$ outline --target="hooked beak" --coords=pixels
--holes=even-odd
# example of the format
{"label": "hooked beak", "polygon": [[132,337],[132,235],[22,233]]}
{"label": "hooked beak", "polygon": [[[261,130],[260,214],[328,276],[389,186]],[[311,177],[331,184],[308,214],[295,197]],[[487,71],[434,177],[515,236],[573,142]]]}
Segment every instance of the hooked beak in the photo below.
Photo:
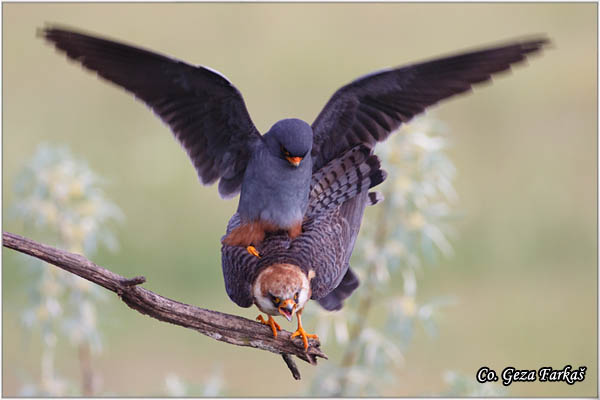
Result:
{"label": "hooked beak", "polygon": [[287,156],[285,157],[289,163],[296,167],[298,167],[303,158],[304,157],[295,157]]}
{"label": "hooked beak", "polygon": [[280,305],[278,309],[281,315],[282,315],[288,319],[288,321],[291,321],[294,312],[296,307],[296,303],[291,299],[287,299]]}

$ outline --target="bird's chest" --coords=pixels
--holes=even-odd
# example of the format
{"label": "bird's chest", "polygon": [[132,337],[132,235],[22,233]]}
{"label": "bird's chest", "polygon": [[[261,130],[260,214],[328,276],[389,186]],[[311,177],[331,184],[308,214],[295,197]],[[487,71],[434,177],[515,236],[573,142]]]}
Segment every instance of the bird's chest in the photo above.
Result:
{"label": "bird's chest", "polygon": [[242,186],[238,211],[242,220],[250,221],[259,219],[269,221],[282,228],[290,227],[302,219],[308,204],[308,197],[310,186],[310,180],[312,167],[310,158],[303,160],[299,167],[292,167],[287,161],[261,154],[250,159]]}

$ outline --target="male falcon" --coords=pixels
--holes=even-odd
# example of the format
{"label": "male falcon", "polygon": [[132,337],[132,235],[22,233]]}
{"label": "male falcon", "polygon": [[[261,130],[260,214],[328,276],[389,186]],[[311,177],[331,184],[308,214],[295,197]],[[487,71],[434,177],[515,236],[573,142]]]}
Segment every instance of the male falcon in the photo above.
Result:
{"label": "male falcon", "polygon": [[[285,119],[276,123],[262,136],[250,118],[241,94],[231,82],[221,74],[207,67],[193,65],[143,49],[58,27],[47,27],[39,33],[67,56],[105,79],[127,90],[149,106],[170,128],[189,156],[203,184],[212,184],[219,180],[218,191],[223,198],[232,197],[241,191],[236,221],[221,242],[227,247],[239,246],[266,261],[270,254],[259,254],[254,247],[261,244],[268,233],[276,235],[284,231],[289,240],[301,240],[308,223],[311,185],[313,175],[357,146],[366,146],[370,152],[376,143],[384,140],[402,124],[439,101],[470,90],[472,85],[489,80],[492,74],[509,69],[512,64],[522,61],[530,54],[537,52],[549,41],[544,38],[522,40],[372,73],[359,78],[337,90],[311,125],[298,119]],[[345,256],[351,253],[367,199],[367,191],[362,191],[338,207],[352,234],[344,236]],[[293,312],[301,309],[296,298],[279,298],[284,317],[291,303]],[[343,285],[347,270],[342,266],[333,282]],[[314,243],[305,249],[321,253],[330,251]],[[312,298],[327,298],[326,290],[316,292],[313,287]],[[274,279],[276,283],[285,287],[286,281]],[[314,269],[315,274],[330,272],[322,269]],[[262,303],[258,306],[265,311],[267,307]],[[246,276],[255,276],[250,270]]]}

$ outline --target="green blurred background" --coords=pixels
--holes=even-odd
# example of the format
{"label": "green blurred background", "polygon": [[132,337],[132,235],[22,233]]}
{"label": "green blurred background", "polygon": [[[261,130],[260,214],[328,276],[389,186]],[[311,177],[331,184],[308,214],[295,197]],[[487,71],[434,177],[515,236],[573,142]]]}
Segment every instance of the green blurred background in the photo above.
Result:
{"label": "green blurred background", "polygon": [[[257,309],[239,309],[225,295],[220,268],[220,238],[237,202],[220,200],[215,187],[202,187],[188,158],[167,129],[144,105],[65,59],[34,35],[46,23],[60,23],[135,44],[223,72],[241,91],[257,127],[264,132],[278,119],[292,116],[312,121],[332,93],[340,86],[367,72],[534,33],[545,33],[553,40],[553,48],[471,94],[449,101],[428,112],[447,126],[453,144],[449,153],[459,172],[456,183],[462,216],[456,224],[455,256],[425,270],[420,296],[455,295],[460,302],[443,313],[437,339],[418,334],[388,395],[415,396],[444,390],[443,371],[454,370],[473,376],[483,364],[500,371],[508,365],[525,369],[587,365],[586,381],[570,386],[564,383],[514,383],[508,392],[514,396],[597,396],[597,196],[597,4],[152,4],[3,4],[3,212],[13,205],[14,176],[39,143],[64,144],[110,182],[105,193],[123,209],[126,219],[118,231],[121,250],[113,254],[101,250],[93,260],[125,276],[146,275],[146,288],[183,302],[254,318]],[[122,395],[160,395],[165,374],[172,372],[191,382],[200,381],[220,364],[229,396],[287,396],[302,393],[316,370],[302,364],[303,381],[293,381],[280,358],[270,353],[226,345],[196,333],[142,316],[112,297],[101,305],[99,324],[104,337],[104,352],[94,361],[106,391]],[[21,261],[12,251],[3,251],[3,395],[15,396],[20,388],[19,369],[39,374],[39,343],[24,336],[18,319],[26,301],[26,282]],[[78,377],[75,349],[63,345],[57,367]],[[3,230],[25,233],[23,223],[5,220]],[[338,363],[339,353],[330,353],[329,363]]]}

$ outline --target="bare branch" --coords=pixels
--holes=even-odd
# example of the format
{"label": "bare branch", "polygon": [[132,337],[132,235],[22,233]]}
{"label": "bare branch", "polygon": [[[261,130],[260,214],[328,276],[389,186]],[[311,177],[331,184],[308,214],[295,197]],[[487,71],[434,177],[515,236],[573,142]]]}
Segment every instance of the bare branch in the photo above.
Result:
{"label": "bare branch", "polygon": [[294,378],[299,380],[300,374],[290,355],[294,355],[303,360],[315,365],[318,357],[327,359],[326,355],[319,350],[319,342],[311,339],[309,348],[306,352],[300,339],[292,341],[290,332],[283,330],[274,338],[269,327],[259,323],[242,317],[226,314],[189,305],[166,298],[137,285],[144,283],[146,278],[140,276],[128,279],[95,264],[82,256],[52,247],[12,233],[3,232],[3,242],[4,246],[40,259],[101,286],[117,294],[130,307],[144,314],[159,320],[195,330],[214,339],[235,345],[252,347],[282,355]]}
{"label": "bare branch", "polygon": [[294,379],[299,380],[301,379],[301,376],[296,364],[289,354],[282,354],[283,359],[286,364],[292,373]]}

